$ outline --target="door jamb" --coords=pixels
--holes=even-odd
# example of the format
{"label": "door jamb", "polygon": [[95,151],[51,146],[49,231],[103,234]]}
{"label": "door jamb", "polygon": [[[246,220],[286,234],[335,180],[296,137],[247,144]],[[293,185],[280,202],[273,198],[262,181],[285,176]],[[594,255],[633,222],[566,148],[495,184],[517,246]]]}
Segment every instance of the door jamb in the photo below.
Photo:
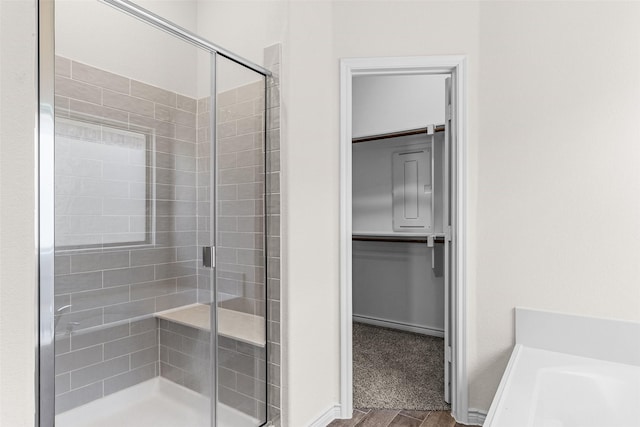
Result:
{"label": "door jamb", "polygon": [[399,75],[452,74],[452,94],[455,98],[454,117],[456,139],[454,148],[455,176],[452,182],[457,184],[452,190],[456,210],[453,214],[453,241],[455,265],[451,286],[454,300],[451,315],[452,372],[451,412],[454,418],[463,424],[468,421],[467,335],[466,326],[467,216],[467,97],[466,56],[461,55],[439,56],[366,58],[346,58],[340,60],[340,409],[340,418],[351,418],[353,409],[352,322],[352,126],[352,80],[354,76],[373,75]]}

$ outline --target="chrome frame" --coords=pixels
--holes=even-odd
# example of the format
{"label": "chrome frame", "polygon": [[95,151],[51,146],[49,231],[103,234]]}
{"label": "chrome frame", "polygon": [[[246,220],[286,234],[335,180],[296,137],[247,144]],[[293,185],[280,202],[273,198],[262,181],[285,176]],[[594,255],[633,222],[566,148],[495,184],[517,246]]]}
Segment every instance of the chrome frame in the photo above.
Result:
{"label": "chrome frame", "polygon": [[[37,191],[36,196],[37,217],[38,287],[38,344],[36,362],[36,404],[35,423],[41,427],[53,427],[55,423],[55,365],[54,292],[54,231],[55,227],[54,206],[54,164],[55,112],[54,108],[55,52],[54,42],[55,38],[55,0],[37,0],[38,37],[38,97],[39,113],[35,144],[38,164],[36,172]],[[159,29],[210,52],[212,60],[211,79],[211,142],[212,146],[211,165],[211,220],[212,242],[215,247],[217,234],[215,217],[216,207],[215,191],[217,158],[216,151],[216,66],[218,55],[267,77],[273,75],[269,70],[216,45],[201,37],[127,0],[98,0]],[[211,412],[213,426],[217,425],[217,332],[212,337],[212,405]],[[267,255],[267,230],[265,226],[265,303],[268,311],[268,300],[266,296],[268,281],[266,273]],[[212,290],[212,307],[216,308],[217,294],[213,270],[211,286]],[[267,149],[266,117],[268,112],[268,97],[265,97],[265,158]],[[212,331],[217,331],[217,309],[212,318]],[[267,396],[265,404],[268,411],[268,381],[265,381]],[[265,318],[265,333],[268,338],[268,322]],[[265,224],[268,224],[265,195]],[[265,162],[265,188],[267,180],[267,166]],[[265,363],[268,363],[268,356],[265,350]],[[263,425],[269,424],[268,419]]]}
{"label": "chrome frame", "polygon": [[263,243],[264,261],[264,295],[265,313],[264,332],[265,340],[264,355],[266,367],[265,372],[265,423],[270,424],[269,395],[269,386],[270,382],[269,367],[270,352],[269,345],[269,321],[271,314],[269,300],[269,275],[270,271],[269,266],[269,239],[271,231],[269,223],[269,210],[271,194],[270,190],[271,168],[271,159],[269,133],[268,127],[270,111],[268,103],[270,98],[271,89],[269,85],[269,77],[265,75],[263,79],[264,87],[264,104],[263,125],[264,129],[263,136],[264,164],[263,203],[263,215],[264,239]]}
{"label": "chrome frame", "polygon": [[54,324],[54,149],[54,68],[55,64],[54,47],[54,0],[39,0],[37,7],[38,29],[38,100],[39,106],[37,143],[36,152],[38,157],[36,203],[38,215],[37,223],[38,265],[38,302],[39,306],[38,317],[39,332],[36,376],[38,384],[36,388],[37,405],[36,420],[39,425],[54,425],[55,403],[53,398],[46,398],[55,396],[55,375],[54,364],[55,358],[54,341],[55,337]]}
{"label": "chrome frame", "polygon": [[[218,233],[216,216],[217,210],[217,193],[216,189],[217,181],[217,159],[218,161],[216,140],[217,134],[217,122],[216,118],[217,104],[217,52],[211,52],[211,61],[210,68],[211,78],[209,114],[210,130],[209,183],[209,199],[210,203],[209,222],[210,244],[214,249],[217,244],[217,239]],[[213,427],[218,425],[217,411],[218,395],[218,313],[217,306],[218,302],[217,293],[217,272],[215,255],[214,251],[214,266],[211,270],[210,277],[211,298],[210,325],[211,336],[210,341],[210,375],[212,375],[211,390],[211,420]]]}
{"label": "chrome frame", "polygon": [[236,63],[266,76],[270,76],[271,72],[265,68],[235,54],[205,39],[190,31],[163,18],[144,8],[143,8],[128,0],[98,0],[147,23],[197,46],[226,58]]}

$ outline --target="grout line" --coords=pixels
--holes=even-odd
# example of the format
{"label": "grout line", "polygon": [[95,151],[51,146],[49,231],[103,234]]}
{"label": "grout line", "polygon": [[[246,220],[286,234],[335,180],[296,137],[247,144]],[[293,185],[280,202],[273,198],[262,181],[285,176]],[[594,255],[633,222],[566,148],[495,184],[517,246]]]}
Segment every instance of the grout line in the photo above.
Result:
{"label": "grout line", "polygon": [[422,420],[418,418],[412,416],[406,413],[401,413],[404,411],[409,411],[407,410],[401,410],[400,413],[402,415],[409,418],[417,420],[423,422],[426,420],[431,413],[433,411],[421,411],[424,412],[428,412],[427,416],[423,419]]}

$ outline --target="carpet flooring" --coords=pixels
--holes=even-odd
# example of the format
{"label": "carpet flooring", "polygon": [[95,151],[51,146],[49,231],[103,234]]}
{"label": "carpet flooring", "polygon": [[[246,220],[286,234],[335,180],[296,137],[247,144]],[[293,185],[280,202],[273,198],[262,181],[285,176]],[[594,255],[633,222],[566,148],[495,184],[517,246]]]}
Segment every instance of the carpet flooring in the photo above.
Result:
{"label": "carpet flooring", "polygon": [[442,411],[450,410],[450,406],[443,400],[444,392],[444,340],[440,338],[357,323],[353,323],[353,403],[355,408],[398,409],[426,411]]}

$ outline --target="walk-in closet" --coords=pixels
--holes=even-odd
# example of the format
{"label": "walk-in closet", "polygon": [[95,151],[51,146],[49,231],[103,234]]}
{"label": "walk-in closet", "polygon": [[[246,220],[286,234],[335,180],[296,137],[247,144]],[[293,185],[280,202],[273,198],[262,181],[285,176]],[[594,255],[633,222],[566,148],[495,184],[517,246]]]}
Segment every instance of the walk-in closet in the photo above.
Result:
{"label": "walk-in closet", "polygon": [[352,231],[353,371],[353,407],[421,411],[449,410],[448,364],[446,360],[448,269],[451,234],[450,221],[450,129],[449,114],[450,81],[446,75],[357,76],[353,80],[352,165]]}

